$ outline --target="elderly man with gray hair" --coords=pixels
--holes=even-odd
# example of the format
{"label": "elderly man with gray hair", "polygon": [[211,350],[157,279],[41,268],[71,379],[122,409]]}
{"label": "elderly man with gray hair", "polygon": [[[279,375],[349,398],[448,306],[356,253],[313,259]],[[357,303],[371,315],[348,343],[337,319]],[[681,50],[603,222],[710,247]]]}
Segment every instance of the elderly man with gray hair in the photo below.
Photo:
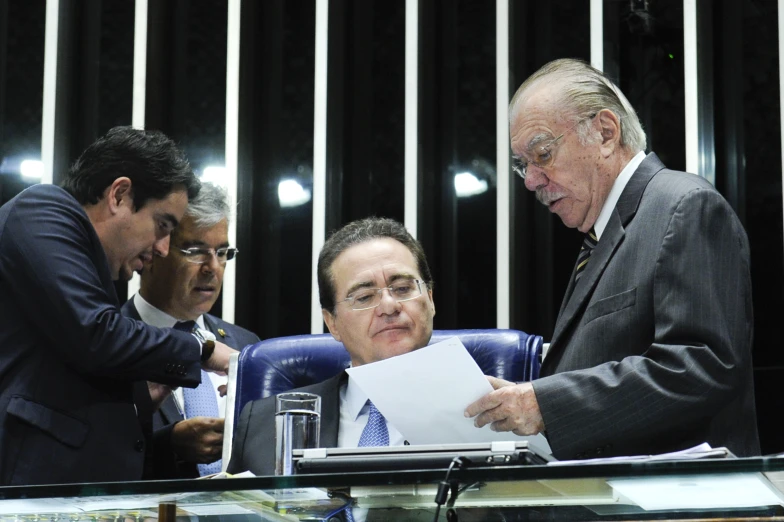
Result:
{"label": "elderly man with gray hair", "polygon": [[[226,192],[216,185],[204,182],[198,196],[191,201],[179,226],[172,232],[168,257],[154,257],[145,264],[141,277],[140,291],[123,306],[122,311],[126,315],[158,327],[200,332],[206,337],[211,336],[237,350],[260,340],[255,334],[209,314],[221,291],[225,265],[237,256],[237,249],[229,246],[228,231],[231,209]],[[152,457],[145,467],[145,478],[192,478],[220,471],[225,409],[225,399],[217,389],[227,381],[225,377],[203,373],[201,385],[193,390],[178,389],[164,399],[169,390],[153,383],[149,384],[149,398],[146,385],[136,388],[136,401],[141,417],[153,416]],[[160,409],[153,414],[151,400],[154,404],[163,399]]]}
{"label": "elderly man with gray hair", "polygon": [[556,458],[565,459],[671,452],[706,442],[714,446],[725,446],[741,457],[759,454],[751,359],[753,320],[747,234],[731,207],[709,182],[698,176],[667,169],[655,154],[645,154],[646,138],[634,109],[619,89],[601,72],[579,60],[563,59],[546,64],[523,83],[510,102],[510,134],[516,169],[527,188],[568,226],[585,234],[542,367],[539,381],[517,384],[491,378],[495,390],[467,408],[466,413],[479,427],[491,422],[493,429],[524,435],[545,432]]}

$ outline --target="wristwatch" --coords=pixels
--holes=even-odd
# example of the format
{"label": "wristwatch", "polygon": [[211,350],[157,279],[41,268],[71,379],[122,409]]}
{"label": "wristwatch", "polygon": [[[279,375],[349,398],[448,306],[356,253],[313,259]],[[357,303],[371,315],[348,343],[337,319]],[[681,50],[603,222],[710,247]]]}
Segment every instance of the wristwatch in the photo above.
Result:
{"label": "wristwatch", "polygon": [[201,356],[200,360],[203,363],[210,359],[215,349],[215,340],[206,338],[204,334],[201,329],[195,328],[192,333],[201,344]]}

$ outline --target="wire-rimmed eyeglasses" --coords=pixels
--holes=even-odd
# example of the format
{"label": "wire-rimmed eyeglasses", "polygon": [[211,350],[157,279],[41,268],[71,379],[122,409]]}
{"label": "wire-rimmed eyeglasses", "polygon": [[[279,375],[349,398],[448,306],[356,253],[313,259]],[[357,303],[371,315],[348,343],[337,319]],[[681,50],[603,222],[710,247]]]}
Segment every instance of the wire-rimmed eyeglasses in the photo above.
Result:
{"label": "wire-rimmed eyeglasses", "polygon": [[216,249],[204,247],[193,247],[188,249],[174,248],[182,253],[185,260],[190,263],[199,264],[209,263],[214,255],[217,259],[220,265],[224,265],[229,261],[235,258],[239,251],[233,247],[224,247]]}
{"label": "wire-rimmed eyeglasses", "polygon": [[409,301],[417,298],[421,296],[427,288],[427,283],[417,279],[401,279],[394,282],[388,287],[376,288],[363,288],[356,291],[341,302],[345,302],[354,310],[365,310],[374,308],[380,305],[382,300],[383,291],[388,290],[392,298],[399,302]]}
{"label": "wire-rimmed eyeglasses", "polygon": [[[528,153],[533,159],[528,159],[522,155],[512,157],[512,170],[525,181],[528,166],[533,165],[539,168],[544,169],[551,167],[554,161],[554,156],[553,152],[554,148],[565,135],[565,132],[556,137],[537,144],[532,147]],[[593,119],[597,114],[593,114],[576,122],[569,130],[571,130],[584,121]]]}

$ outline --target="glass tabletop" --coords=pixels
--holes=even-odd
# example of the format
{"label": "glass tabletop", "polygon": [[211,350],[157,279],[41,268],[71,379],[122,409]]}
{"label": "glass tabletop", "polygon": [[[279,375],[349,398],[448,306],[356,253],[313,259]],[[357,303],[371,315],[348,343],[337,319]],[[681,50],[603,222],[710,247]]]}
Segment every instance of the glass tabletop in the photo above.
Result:
{"label": "glass tabletop", "polygon": [[[699,520],[784,520],[784,458],[764,457],[646,462],[605,462],[563,465],[480,465],[452,470],[446,487],[445,505],[441,508],[441,520]],[[343,510],[350,505],[369,520],[433,520],[439,483],[445,480],[446,469],[424,470],[412,469],[395,471],[212,479],[0,487],[0,517],[5,521],[41,521],[46,520],[134,522],[166,518],[165,512],[175,516],[236,518],[246,520],[341,520]]]}

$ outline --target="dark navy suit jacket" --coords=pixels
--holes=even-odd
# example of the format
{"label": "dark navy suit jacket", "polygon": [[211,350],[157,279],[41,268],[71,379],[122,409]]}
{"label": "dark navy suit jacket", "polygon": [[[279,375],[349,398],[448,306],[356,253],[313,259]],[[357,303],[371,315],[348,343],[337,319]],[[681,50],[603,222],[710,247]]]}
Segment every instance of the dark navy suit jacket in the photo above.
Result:
{"label": "dark navy suit jacket", "polygon": [[[195,463],[186,462],[178,458],[171,446],[171,433],[175,423],[185,419],[176,404],[175,400],[170,396],[162,404],[158,410],[152,414],[152,458],[148,463],[146,478],[161,479],[192,478],[199,477],[198,469]],[[219,318],[206,313],[203,317],[205,327],[215,335],[218,340],[233,348],[240,350],[246,346],[261,341],[258,336],[246,329],[226,322]],[[122,314],[135,319],[142,320],[131,298],[122,307]],[[138,394],[148,394],[145,382],[135,390],[137,404],[142,409],[147,409],[140,404],[145,404],[149,401],[148,397],[139,397]]]}
{"label": "dark navy suit jacket", "polygon": [[146,445],[132,397],[133,382],[148,380],[179,386],[196,386],[200,380],[199,344],[187,333],[152,327],[121,314],[105,252],[92,225],[80,204],[60,187],[39,184],[24,191],[0,208],[0,485],[138,480],[142,475]]}

